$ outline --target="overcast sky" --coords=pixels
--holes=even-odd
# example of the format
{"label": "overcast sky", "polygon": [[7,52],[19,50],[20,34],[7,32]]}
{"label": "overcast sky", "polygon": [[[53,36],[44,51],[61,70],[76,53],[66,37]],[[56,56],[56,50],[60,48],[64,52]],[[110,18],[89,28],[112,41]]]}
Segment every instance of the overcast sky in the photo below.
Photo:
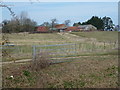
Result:
{"label": "overcast sky", "polygon": [[[29,17],[34,20],[39,24],[37,25],[43,24],[41,23],[48,21],[49,23],[51,19],[56,18],[58,21],[58,23],[62,23],[66,20],[71,20],[71,25],[75,22],[83,22],[89,19],[93,16],[97,16],[102,17],[106,16],[111,17],[114,23],[114,24],[118,24],[118,2],[48,2],[32,3],[32,4],[29,2],[11,2],[13,3],[6,2],[6,4],[10,5],[14,5],[10,7],[12,8],[12,10],[16,13],[14,14],[21,15],[19,14],[23,11],[25,11],[27,12]],[[2,11],[2,20],[6,19],[10,19],[11,17],[9,11],[5,8],[3,8]]]}

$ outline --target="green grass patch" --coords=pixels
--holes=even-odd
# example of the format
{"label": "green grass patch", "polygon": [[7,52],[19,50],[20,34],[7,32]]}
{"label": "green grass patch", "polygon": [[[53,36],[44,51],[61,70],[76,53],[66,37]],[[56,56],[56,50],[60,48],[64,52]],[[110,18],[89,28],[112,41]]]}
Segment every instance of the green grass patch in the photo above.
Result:
{"label": "green grass patch", "polygon": [[118,40],[118,32],[116,31],[111,31],[113,32],[107,31],[96,31],[92,32],[71,32],[71,34],[74,34],[81,37],[88,38],[94,38],[98,40],[98,41],[107,42],[111,41],[114,42]]}

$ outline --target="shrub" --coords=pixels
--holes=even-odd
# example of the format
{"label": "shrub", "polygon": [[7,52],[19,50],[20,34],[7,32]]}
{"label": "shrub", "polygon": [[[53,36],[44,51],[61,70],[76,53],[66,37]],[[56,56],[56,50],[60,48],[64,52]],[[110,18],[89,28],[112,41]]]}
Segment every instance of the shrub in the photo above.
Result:
{"label": "shrub", "polygon": [[39,70],[47,67],[51,64],[49,54],[45,52],[40,52],[42,53],[37,54],[34,60],[32,61],[31,66],[32,70],[38,71]]}

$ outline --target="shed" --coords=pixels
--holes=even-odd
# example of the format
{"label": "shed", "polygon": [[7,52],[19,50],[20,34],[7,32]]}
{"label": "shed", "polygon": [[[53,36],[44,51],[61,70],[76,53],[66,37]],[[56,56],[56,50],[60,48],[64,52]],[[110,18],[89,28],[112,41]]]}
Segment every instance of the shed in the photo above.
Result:
{"label": "shed", "polygon": [[65,31],[73,32],[74,31],[79,31],[81,30],[77,27],[73,26],[74,27],[68,27]]}
{"label": "shed", "polygon": [[94,26],[90,24],[91,25],[79,25],[78,28],[82,31],[94,31],[98,29]]}
{"label": "shed", "polygon": [[36,32],[44,33],[49,32],[49,31],[48,27],[44,26],[39,26],[38,28],[37,26]]}
{"label": "shed", "polygon": [[55,25],[55,28],[59,31],[57,32],[63,31],[68,28],[67,27],[65,24],[57,24],[59,25]]}

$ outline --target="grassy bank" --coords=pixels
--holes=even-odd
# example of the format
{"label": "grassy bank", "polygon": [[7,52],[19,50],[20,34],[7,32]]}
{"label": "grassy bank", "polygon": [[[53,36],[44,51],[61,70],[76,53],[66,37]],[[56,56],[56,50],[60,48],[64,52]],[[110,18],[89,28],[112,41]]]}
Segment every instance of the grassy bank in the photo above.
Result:
{"label": "grassy bank", "polygon": [[114,42],[118,40],[118,32],[116,31],[112,32],[114,31],[109,32],[111,31],[95,31],[93,32],[74,32],[70,33],[81,37],[88,38],[94,38],[99,41],[104,42]]}

